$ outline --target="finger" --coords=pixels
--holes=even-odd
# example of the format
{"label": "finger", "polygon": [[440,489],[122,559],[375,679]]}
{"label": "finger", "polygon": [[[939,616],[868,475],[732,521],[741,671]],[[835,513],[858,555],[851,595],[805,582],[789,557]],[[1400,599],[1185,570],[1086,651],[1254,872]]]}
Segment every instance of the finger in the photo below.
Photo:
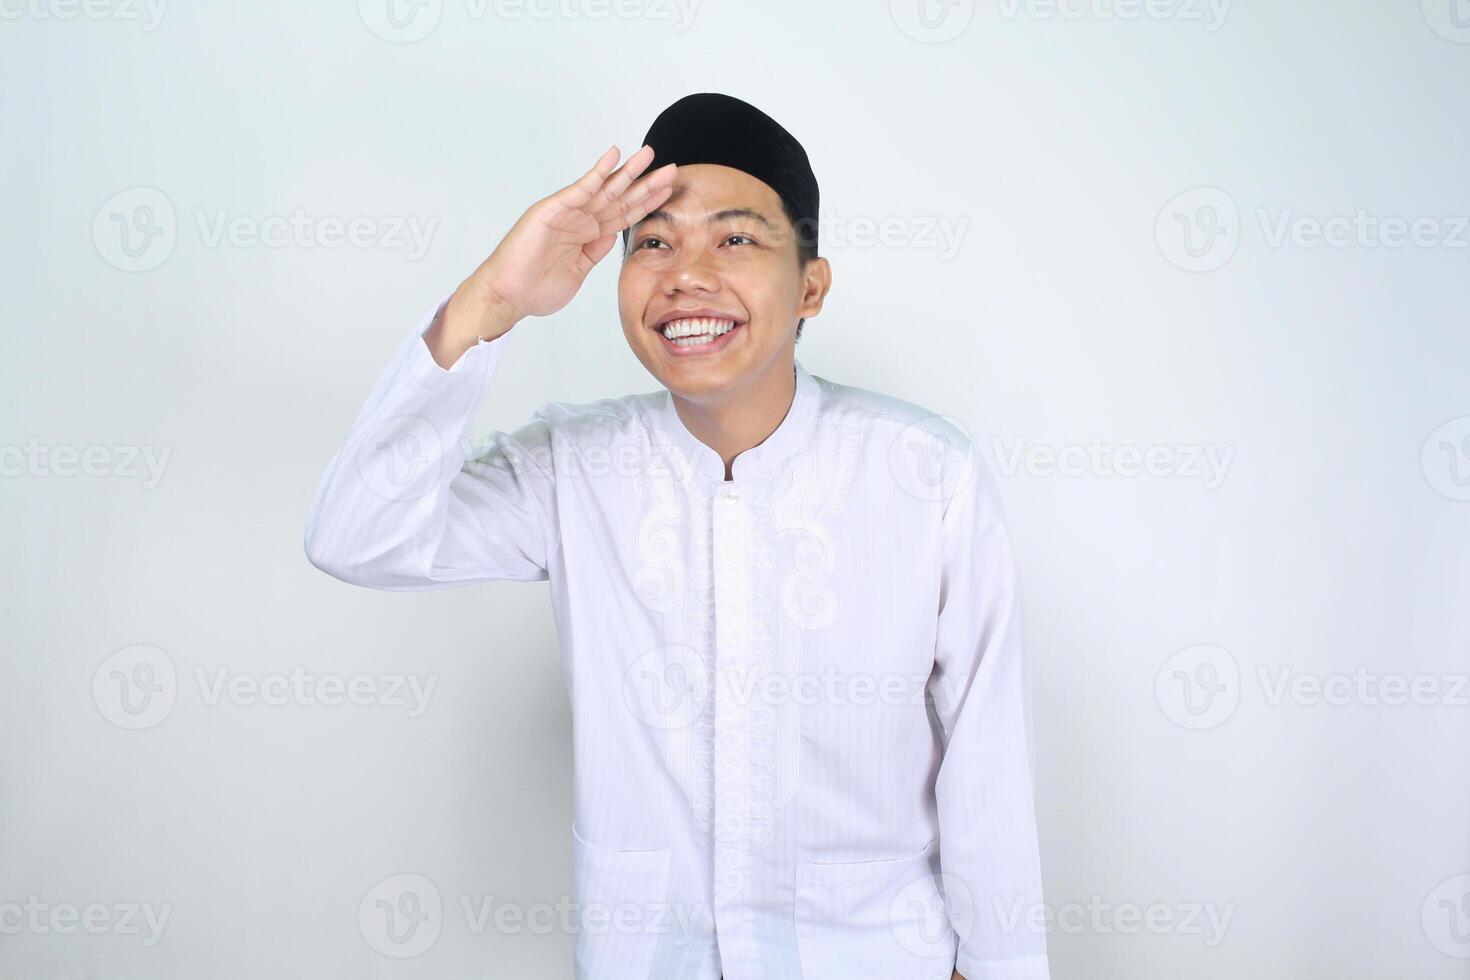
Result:
{"label": "finger", "polygon": [[647,167],[653,161],[654,153],[652,147],[645,145],[634,154],[610,177],[605,181],[585,206],[587,210],[596,213],[621,196],[628,187]]}
{"label": "finger", "polygon": [[677,169],[675,164],[668,164],[643,178],[626,191],[622,196],[612,201],[605,207],[594,213],[594,217],[600,221],[614,219],[626,211],[630,205],[638,203],[645,195],[671,185],[676,176]]}
{"label": "finger", "polygon": [[615,165],[620,154],[618,147],[614,146],[604,152],[592,169],[574,182],[551,196],[569,208],[577,208],[584,207],[598,191]]}
{"label": "finger", "polygon": [[616,209],[616,213],[599,222],[599,235],[616,234],[638,222],[667,199],[674,189],[670,185],[652,191],[636,201],[629,201],[625,198]]}
{"label": "finger", "polygon": [[590,243],[583,247],[583,253],[592,264],[600,262],[611,250],[617,239],[617,234],[609,234]]}

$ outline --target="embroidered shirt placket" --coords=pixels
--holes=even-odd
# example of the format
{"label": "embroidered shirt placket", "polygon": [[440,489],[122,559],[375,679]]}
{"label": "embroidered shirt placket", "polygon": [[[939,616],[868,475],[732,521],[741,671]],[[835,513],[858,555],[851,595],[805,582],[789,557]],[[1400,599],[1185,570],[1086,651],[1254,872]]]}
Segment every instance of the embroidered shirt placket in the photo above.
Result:
{"label": "embroidered shirt placket", "polygon": [[750,739],[748,683],[751,668],[750,631],[751,584],[750,577],[750,533],[747,495],[740,485],[726,485],[715,490],[716,500],[713,509],[713,557],[715,568],[715,789],[714,882],[715,919],[721,957],[727,978],[747,975],[758,961],[750,903],[745,899],[752,867],[748,830],[751,801]]}

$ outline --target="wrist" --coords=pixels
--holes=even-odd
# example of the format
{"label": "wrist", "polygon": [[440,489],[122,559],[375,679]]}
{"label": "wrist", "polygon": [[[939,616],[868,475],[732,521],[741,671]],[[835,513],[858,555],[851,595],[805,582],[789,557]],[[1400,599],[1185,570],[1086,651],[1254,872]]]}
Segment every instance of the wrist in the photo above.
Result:
{"label": "wrist", "polygon": [[493,340],[507,332],[522,318],[515,305],[503,299],[491,288],[479,285],[472,279],[463,283],[455,291],[446,305],[443,316],[445,334],[456,342],[464,342],[466,349],[481,340]]}
{"label": "wrist", "polygon": [[461,285],[451,296],[425,333],[424,338],[435,361],[447,370],[466,352],[482,341],[492,341],[507,332],[521,319],[514,306],[490,294],[471,292],[468,283]]}

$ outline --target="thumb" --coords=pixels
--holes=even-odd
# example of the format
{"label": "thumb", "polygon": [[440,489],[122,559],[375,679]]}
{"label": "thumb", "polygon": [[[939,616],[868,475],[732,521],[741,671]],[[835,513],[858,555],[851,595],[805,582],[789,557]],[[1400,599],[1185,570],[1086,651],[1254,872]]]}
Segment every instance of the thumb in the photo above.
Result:
{"label": "thumb", "polygon": [[594,264],[600,262],[611,250],[618,237],[616,233],[597,239],[583,247],[583,254]]}

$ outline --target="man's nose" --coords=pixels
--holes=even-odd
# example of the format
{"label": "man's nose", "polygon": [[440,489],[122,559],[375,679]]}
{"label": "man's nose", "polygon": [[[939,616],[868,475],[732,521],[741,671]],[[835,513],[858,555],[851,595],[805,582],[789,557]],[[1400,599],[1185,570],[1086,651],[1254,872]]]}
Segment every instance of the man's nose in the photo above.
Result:
{"label": "man's nose", "polygon": [[664,270],[662,286],[666,292],[695,290],[712,291],[718,288],[719,279],[714,267],[713,256],[710,249],[703,247],[698,247],[679,255],[672,267]]}

